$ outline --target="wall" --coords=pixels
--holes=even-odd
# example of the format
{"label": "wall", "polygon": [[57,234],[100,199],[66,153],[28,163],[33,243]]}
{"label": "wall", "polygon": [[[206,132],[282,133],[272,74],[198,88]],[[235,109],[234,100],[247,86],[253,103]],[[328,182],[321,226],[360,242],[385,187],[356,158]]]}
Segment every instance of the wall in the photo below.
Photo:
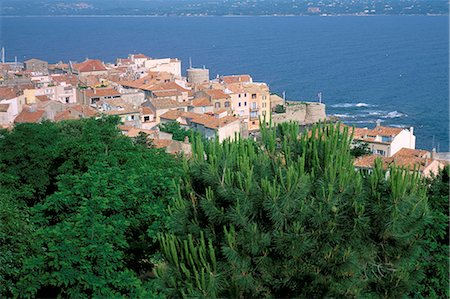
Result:
{"label": "wall", "polygon": [[219,142],[221,142],[227,138],[229,138],[234,141],[236,134],[240,135],[240,123],[238,120],[232,123],[228,124],[227,125],[227,126],[219,128],[218,130],[218,134]]}
{"label": "wall", "polygon": [[138,92],[130,93],[125,93],[121,95],[121,98],[126,102],[131,104],[135,106],[141,106],[141,105],[145,100],[145,93],[141,91],[136,91]]}
{"label": "wall", "polygon": [[411,131],[411,129],[405,129],[399,133],[394,139],[391,144],[391,151],[390,155],[392,156],[393,155],[402,148],[406,148],[415,149],[415,140],[416,138]]}
{"label": "wall", "polygon": [[281,114],[273,113],[272,116],[272,120],[274,124],[289,121],[296,121],[303,125],[306,124],[312,124],[326,119],[326,108],[325,104],[318,103],[314,102],[294,102],[286,102],[286,113],[279,113]]}

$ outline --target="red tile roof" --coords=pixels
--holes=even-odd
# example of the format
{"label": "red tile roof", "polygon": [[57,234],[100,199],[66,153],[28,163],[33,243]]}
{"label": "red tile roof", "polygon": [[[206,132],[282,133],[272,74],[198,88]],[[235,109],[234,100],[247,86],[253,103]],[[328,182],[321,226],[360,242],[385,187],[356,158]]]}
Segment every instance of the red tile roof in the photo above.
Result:
{"label": "red tile roof", "polygon": [[171,90],[169,91],[153,91],[152,94],[156,97],[167,97],[180,96],[182,95],[180,91],[175,90]]}
{"label": "red tile roof", "polygon": [[10,87],[0,87],[0,100],[10,99],[14,98],[18,96],[17,92],[14,88]]}
{"label": "red tile roof", "polygon": [[230,96],[223,91],[219,89],[205,89],[204,92],[213,99],[223,99],[230,98]]}
{"label": "red tile roof", "polygon": [[17,123],[36,123],[42,120],[45,112],[44,110],[40,110],[38,109],[32,112],[31,113],[30,109],[23,109],[21,113],[15,118],[14,122]]}
{"label": "red tile roof", "polygon": [[107,70],[103,63],[99,60],[95,60],[89,59],[81,63],[75,64],[72,66],[79,72],[84,72],[101,71],[105,71]]}
{"label": "red tile roof", "polygon": [[133,58],[141,59],[144,58],[149,58],[147,59],[151,58],[143,54],[135,54],[134,53]]}
{"label": "red tile roof", "polygon": [[103,88],[99,89],[89,89],[85,91],[86,96],[91,98],[96,97],[101,97],[116,96],[120,96],[121,94],[116,90],[112,88]]}
{"label": "red tile roof", "polygon": [[49,96],[43,95],[39,95],[35,97],[41,102],[46,102],[51,100],[47,97]]}
{"label": "red tile roof", "polygon": [[252,79],[250,75],[244,74],[246,75],[238,75],[224,76],[222,77],[222,81],[227,84],[243,82],[252,82]]}
{"label": "red tile roof", "polygon": [[209,99],[204,97],[202,98],[193,99],[191,102],[191,106],[198,107],[211,106],[213,105]]}

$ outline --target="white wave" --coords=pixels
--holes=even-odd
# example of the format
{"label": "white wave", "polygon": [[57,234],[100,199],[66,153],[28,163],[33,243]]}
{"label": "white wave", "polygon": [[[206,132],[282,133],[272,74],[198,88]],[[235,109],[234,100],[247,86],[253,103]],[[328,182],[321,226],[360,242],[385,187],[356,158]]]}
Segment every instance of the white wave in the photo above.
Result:
{"label": "white wave", "polygon": [[363,102],[359,103],[342,103],[331,105],[331,107],[336,108],[344,108],[361,107],[374,107],[377,105],[371,105],[366,103],[362,103]]}
{"label": "white wave", "polygon": [[333,114],[333,116],[340,118],[355,118],[355,116],[347,114]]}
{"label": "white wave", "polygon": [[385,118],[395,118],[406,117],[407,115],[403,113],[397,111],[393,111],[388,113],[385,115],[381,117]]}

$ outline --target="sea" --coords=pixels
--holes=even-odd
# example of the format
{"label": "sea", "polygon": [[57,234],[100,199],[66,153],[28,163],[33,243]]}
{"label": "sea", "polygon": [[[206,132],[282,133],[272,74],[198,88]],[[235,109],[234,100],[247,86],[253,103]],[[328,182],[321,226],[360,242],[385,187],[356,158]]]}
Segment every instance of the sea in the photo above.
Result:
{"label": "sea", "polygon": [[82,61],[87,58],[95,58],[111,62],[130,53],[143,53],[155,58],[176,57],[182,60],[184,70],[188,67],[190,58],[194,67],[207,67],[213,79],[216,75],[251,74],[255,81],[267,82],[272,92],[280,94],[284,92],[287,100],[318,101],[318,94],[322,92],[322,100],[326,105],[327,114],[337,116],[343,123],[372,128],[378,121],[383,125],[412,128],[417,137],[416,148],[449,151],[449,16],[383,16],[361,17],[357,16],[311,17],[304,16],[230,17],[139,17],[120,16],[40,17],[1,17],[0,22],[0,46],[5,46],[7,60],[14,61],[15,56],[20,61],[32,58],[43,59],[53,63],[59,61]]}

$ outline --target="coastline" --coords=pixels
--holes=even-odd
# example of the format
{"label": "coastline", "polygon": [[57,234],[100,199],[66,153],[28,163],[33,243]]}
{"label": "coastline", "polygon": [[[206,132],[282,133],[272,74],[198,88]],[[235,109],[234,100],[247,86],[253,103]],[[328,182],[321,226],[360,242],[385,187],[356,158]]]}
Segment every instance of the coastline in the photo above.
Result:
{"label": "coastline", "polygon": [[213,17],[232,18],[261,17],[265,18],[272,17],[421,17],[449,17],[450,14],[329,14],[316,15],[308,14],[279,14],[257,15],[244,15],[234,14],[224,15],[202,14],[180,14],[176,15],[160,14],[147,15],[143,14],[126,14],[122,15],[114,14],[70,14],[66,15],[60,14],[62,15],[0,15],[0,18],[21,18],[46,17],[50,18],[67,17],[71,17],[75,18],[80,17],[111,17],[124,18],[128,17],[139,18],[165,18],[169,17],[189,18],[195,17],[204,18]]}

